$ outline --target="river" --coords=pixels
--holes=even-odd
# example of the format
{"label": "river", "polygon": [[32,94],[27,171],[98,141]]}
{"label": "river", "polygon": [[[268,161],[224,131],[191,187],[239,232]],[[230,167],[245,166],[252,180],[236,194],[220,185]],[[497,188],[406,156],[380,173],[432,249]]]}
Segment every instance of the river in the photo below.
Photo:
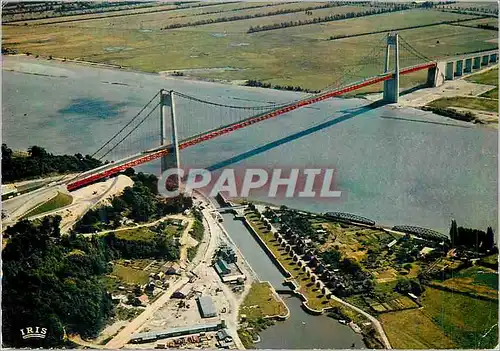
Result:
{"label": "river", "polygon": [[[295,198],[269,200],[261,197],[257,199],[318,212],[337,210],[361,215],[386,225],[405,224],[423,226],[446,233],[453,217],[459,225],[486,230],[487,226],[498,227],[497,182],[497,131],[470,125],[414,109],[387,106],[368,108],[368,101],[361,99],[331,99],[246,128],[183,151],[181,157],[183,165],[209,166],[240,157],[244,160],[233,164],[238,166],[327,167],[336,169],[335,185],[345,196],[342,200],[334,202]],[[161,88],[172,89],[201,98],[232,105],[277,103],[296,99],[304,94],[297,93],[164,78],[157,75],[100,68],[23,57],[7,56],[3,60],[2,103],[3,142],[16,149],[25,149],[31,145],[40,145],[54,153],[92,153],[132,117]],[[231,121],[246,112],[218,108],[179,100],[178,109],[184,135],[207,129],[218,123]],[[158,121],[155,116],[140,140],[122,152],[136,152],[148,143],[152,145],[158,142]],[[141,169],[158,174],[158,163],[153,163]],[[445,122],[453,125],[434,124],[428,122]]]}
{"label": "river", "polygon": [[[300,298],[293,296],[280,294],[290,311],[290,319],[278,322],[273,326],[260,333],[261,341],[255,345],[260,349],[273,349],[277,348],[292,349],[343,349],[355,348],[365,347],[361,336],[357,334],[349,327],[341,324],[337,321],[324,315],[314,316],[307,313],[302,309]],[[284,277],[249,232],[240,220],[233,220],[234,214],[223,214],[224,221],[223,225],[247,261],[262,281],[269,281],[277,289],[287,289],[282,284]]]}

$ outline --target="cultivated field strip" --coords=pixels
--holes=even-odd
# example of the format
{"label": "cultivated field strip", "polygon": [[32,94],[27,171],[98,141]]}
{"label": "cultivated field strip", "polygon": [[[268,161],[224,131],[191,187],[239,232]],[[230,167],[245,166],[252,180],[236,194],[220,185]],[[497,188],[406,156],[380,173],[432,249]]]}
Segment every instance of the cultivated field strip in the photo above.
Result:
{"label": "cultivated field strip", "polygon": [[338,21],[323,23],[320,28],[316,25],[309,25],[298,28],[286,28],[281,30],[283,34],[318,40],[326,40],[336,36],[355,35],[362,33],[368,33],[371,31],[387,31],[399,28],[414,26],[423,26],[431,24],[436,24],[446,21],[454,21],[471,19],[472,20],[478,16],[456,14],[430,10],[413,9],[404,11],[381,14]]}
{"label": "cultivated field strip", "polygon": [[[283,11],[285,13],[292,13],[305,11],[306,8],[320,6],[324,6],[324,3],[295,3],[273,4],[267,3],[266,6],[256,7],[255,3],[241,3],[226,5],[219,5],[215,11],[212,7],[201,12],[200,9],[186,9],[157,13],[144,14],[134,18],[133,22],[129,17],[113,18],[110,22],[107,18],[102,18],[98,20],[86,21],[75,23],[71,23],[72,26],[92,28],[108,28],[111,26],[116,29],[132,29],[136,28],[139,21],[144,29],[158,30],[172,25],[189,26],[197,22],[206,21],[219,21],[222,19],[227,19],[223,22],[231,22],[233,17],[238,16],[258,16],[265,19],[270,14]],[[220,12],[204,14],[203,13],[216,11]],[[241,10],[236,11],[237,7]]]}
{"label": "cultivated field strip", "polygon": [[272,25],[292,21],[294,22],[299,21],[303,21],[312,19],[316,17],[324,17],[339,14],[344,14],[352,12],[357,13],[363,12],[368,9],[364,7],[354,6],[341,6],[339,7],[335,7],[323,9],[313,10],[311,15],[306,15],[305,12],[299,12],[269,16],[222,23],[207,24],[194,27],[187,27],[182,29],[210,32],[219,27],[230,33],[247,33],[251,27]]}
{"label": "cultivated field strip", "polygon": [[66,17],[78,15],[87,15],[101,13],[108,13],[112,12],[154,7],[159,5],[151,3],[134,3],[124,4],[109,2],[104,6],[98,3],[82,5],[78,6],[77,3],[66,4],[40,3],[25,3],[21,6],[14,3],[5,5],[2,9],[3,21],[4,23],[20,21],[25,21],[38,19],[42,19]]}
{"label": "cultivated field strip", "polygon": [[[10,23],[12,25],[23,25],[27,23],[31,25],[39,25],[56,24],[71,23],[83,21],[89,21],[99,19],[113,19],[117,18],[161,13],[160,14],[168,13],[168,17],[178,17],[195,16],[210,13],[218,13],[228,11],[236,11],[239,9],[264,7],[269,6],[274,6],[277,4],[267,3],[248,3],[229,2],[225,3],[195,3],[188,6],[184,5],[165,4],[165,5],[144,6],[133,8],[126,8],[120,9],[117,7],[106,12],[96,10],[92,13],[79,13],[57,16],[51,16],[48,18],[15,20],[17,21]],[[172,11],[173,15],[169,16]],[[39,16],[44,15],[42,12]]]}

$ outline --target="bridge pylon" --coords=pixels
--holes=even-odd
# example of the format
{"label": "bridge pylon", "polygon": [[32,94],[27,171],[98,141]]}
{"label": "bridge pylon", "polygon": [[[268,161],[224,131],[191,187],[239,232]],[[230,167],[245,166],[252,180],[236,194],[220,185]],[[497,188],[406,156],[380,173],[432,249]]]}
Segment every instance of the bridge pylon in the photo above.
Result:
{"label": "bridge pylon", "polygon": [[[168,154],[161,157],[161,173],[171,168],[180,168],[180,162],[179,147],[177,129],[175,106],[174,96],[173,92],[162,89],[160,92],[160,146],[172,144],[172,146]],[[170,124],[170,134],[167,127],[168,127]]]}
{"label": "bridge pylon", "polygon": [[394,55],[394,71],[393,76],[391,79],[384,81],[383,101],[390,103],[397,103],[399,99],[399,74],[400,76],[399,67],[399,46],[398,33],[389,33],[387,37],[386,53],[385,62],[385,73],[388,73],[390,70],[390,66],[391,48],[393,49]]}

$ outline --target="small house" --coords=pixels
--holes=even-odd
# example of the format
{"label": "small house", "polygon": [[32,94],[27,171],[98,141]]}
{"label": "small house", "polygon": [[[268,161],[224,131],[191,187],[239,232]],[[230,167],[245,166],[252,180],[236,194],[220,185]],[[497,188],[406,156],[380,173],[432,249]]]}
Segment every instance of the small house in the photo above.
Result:
{"label": "small house", "polygon": [[145,294],[144,294],[140,296],[136,299],[141,303],[142,306],[146,306],[148,304],[149,300],[148,296]]}

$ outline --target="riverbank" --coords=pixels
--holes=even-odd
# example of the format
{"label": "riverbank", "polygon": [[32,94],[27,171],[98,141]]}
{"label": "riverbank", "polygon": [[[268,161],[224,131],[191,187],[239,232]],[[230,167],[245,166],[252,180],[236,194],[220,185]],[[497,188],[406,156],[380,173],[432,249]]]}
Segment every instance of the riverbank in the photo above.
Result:
{"label": "riverbank", "polygon": [[[382,327],[375,317],[333,295],[325,285],[299,257],[288,244],[280,243],[276,240],[278,233],[272,226],[270,230],[258,226],[258,220],[250,214],[246,213],[245,217],[242,219],[249,231],[277,267],[286,277],[284,285],[290,286],[294,295],[298,297],[302,302],[302,306],[306,312],[312,315],[320,315],[335,310],[340,319],[352,321],[354,324],[350,325],[355,332],[364,334],[365,342],[368,347],[375,347],[379,345],[387,349],[392,348]],[[375,327],[381,340],[377,340],[366,326],[371,324]],[[364,327],[359,328],[360,325]]]}
{"label": "riverbank", "polygon": [[[445,119],[447,123],[466,127],[442,126],[443,117],[411,108],[394,109],[391,105],[365,110],[366,101],[359,99],[333,99],[305,107],[246,129],[245,136],[237,132],[183,151],[183,163],[197,167],[213,165],[241,155],[239,164],[244,167],[255,167],[273,162],[279,167],[314,165],[335,167],[335,185],[349,196],[341,204],[298,198],[272,199],[262,196],[253,196],[251,200],[262,200],[315,212],[340,211],[354,213],[360,212],[380,223],[422,225],[442,232],[448,230],[450,212],[463,219],[463,225],[474,227],[496,226],[497,199],[490,187],[497,184],[497,133],[463,122]],[[301,93],[235,86],[213,83],[167,80],[153,74],[146,74],[35,59],[31,57],[4,56],[3,66],[7,69],[45,74],[41,75],[3,71],[3,107],[4,141],[14,149],[25,149],[33,144],[46,146],[48,152],[65,154],[90,153],[109,139],[109,133],[116,131],[161,89],[173,90],[222,104],[251,106],[271,103],[280,104],[306,96]],[[183,99],[180,112],[185,125],[181,129],[184,135],[211,129],[221,109],[204,107],[192,102],[187,110]],[[300,132],[322,123],[338,122],[306,135]],[[394,154],[403,159],[413,159],[413,163],[395,167]],[[157,173],[157,163],[140,166],[139,171]],[[426,191],[413,192],[424,184],[426,189],[437,188],[443,190],[430,193]],[[187,130],[187,126],[196,126],[196,130]],[[458,201],[464,195],[469,201]],[[34,103],[25,104],[26,98]]]}
{"label": "riverbank", "polygon": [[[498,129],[498,104],[496,96],[494,94],[495,88],[498,89],[498,78],[495,80],[487,77],[491,73],[498,72],[498,64],[453,80],[445,81],[444,84],[438,87],[419,89],[400,96],[400,102],[395,105],[399,108],[413,107],[421,109],[425,111],[431,111],[442,116],[461,121],[470,122],[474,124],[481,125],[489,128]],[[368,99],[378,98],[378,95],[367,96]],[[490,94],[493,98],[489,98]]]}
{"label": "riverbank", "polygon": [[259,332],[260,341],[253,340],[255,347],[259,349],[280,348],[324,349],[339,348],[358,348],[363,346],[362,338],[350,328],[325,315],[313,315],[305,311],[299,297],[288,287],[283,284],[285,278],[245,226],[241,220],[235,220],[233,214],[222,214],[224,220],[223,225],[228,231],[248,262],[256,272],[260,280],[270,280],[272,286],[289,310],[289,318],[279,321]]}

